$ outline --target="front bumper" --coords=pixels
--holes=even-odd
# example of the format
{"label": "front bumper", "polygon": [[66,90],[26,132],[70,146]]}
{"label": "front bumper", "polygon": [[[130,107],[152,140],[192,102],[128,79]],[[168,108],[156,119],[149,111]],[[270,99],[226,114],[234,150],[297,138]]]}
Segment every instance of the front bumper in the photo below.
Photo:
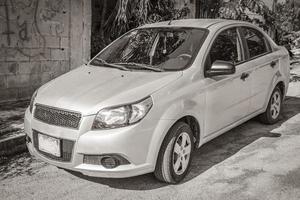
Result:
{"label": "front bumper", "polygon": [[44,156],[37,151],[33,146],[32,143],[27,143],[28,151],[29,150],[30,154],[36,157],[41,160],[61,168],[67,169],[72,171],[76,171],[88,176],[96,177],[113,178],[122,178],[135,176],[152,172],[153,170],[151,166],[152,165],[146,164],[136,165],[132,164],[126,165],[121,165],[113,169],[107,169],[100,165],[96,166],[97,165],[85,164],[83,162],[83,155],[75,155],[71,163],[69,163],[57,162]]}
{"label": "front bumper", "polygon": [[[128,177],[149,173],[154,171],[158,151],[159,151],[161,139],[157,137],[164,134],[163,124],[170,122],[164,121],[157,121],[143,120],[139,123],[131,126],[116,129],[95,131],[90,130],[95,116],[86,116],[82,117],[81,125],[78,130],[50,125],[39,121],[33,118],[31,114],[27,108],[25,115],[25,132],[30,139],[30,142],[27,142],[27,146],[31,154],[44,161],[58,167],[80,172],[85,175],[99,177],[119,178]],[[33,130],[34,130],[53,137],[74,141],[72,156],[70,162],[64,162],[55,160],[41,153],[33,144]],[[130,164],[120,165],[112,169],[106,168],[101,165],[89,164],[84,163],[83,160],[84,155],[104,155],[106,154],[116,154],[120,155],[129,161]]]}

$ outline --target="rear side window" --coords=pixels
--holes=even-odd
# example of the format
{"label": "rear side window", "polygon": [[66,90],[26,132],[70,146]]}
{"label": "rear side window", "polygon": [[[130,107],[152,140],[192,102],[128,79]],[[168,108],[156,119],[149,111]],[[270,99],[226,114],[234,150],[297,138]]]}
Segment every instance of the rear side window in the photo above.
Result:
{"label": "rear side window", "polygon": [[242,27],[243,34],[248,47],[249,55],[250,58],[253,58],[269,52],[269,47],[268,49],[267,41],[263,34],[256,30],[252,28],[244,27]]}

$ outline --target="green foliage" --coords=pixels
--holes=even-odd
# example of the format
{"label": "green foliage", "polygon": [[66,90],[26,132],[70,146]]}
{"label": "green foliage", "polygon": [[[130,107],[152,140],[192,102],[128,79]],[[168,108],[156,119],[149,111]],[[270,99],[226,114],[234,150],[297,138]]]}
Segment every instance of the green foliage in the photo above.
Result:
{"label": "green foliage", "polygon": [[198,10],[196,10],[196,16],[200,18],[217,18],[219,15],[219,9],[222,3],[222,1],[220,0],[198,0],[198,4],[199,4]]}
{"label": "green foliage", "polygon": [[[275,16],[273,12],[266,6],[262,0],[241,0],[237,1],[233,1],[222,5],[222,6],[219,11],[220,18],[231,19],[247,21],[251,22],[255,22],[265,30],[267,30],[271,28],[274,28],[275,22]],[[263,17],[264,19],[263,21],[259,21],[256,19],[251,19],[248,14],[249,14],[249,11],[253,13],[257,14]]]}
{"label": "green foliage", "polygon": [[[274,2],[276,12],[267,7],[262,0],[240,0],[238,1],[230,2],[222,6],[219,11],[219,15],[221,18],[242,20],[245,21],[254,22],[266,31],[274,33],[274,39],[278,44],[282,44],[286,43],[283,36],[289,32],[293,29],[293,22],[295,19],[295,12],[285,3],[276,3],[277,1]],[[263,17],[263,20],[259,20],[254,18],[251,19],[248,14],[250,11]]]}
{"label": "green foliage", "polygon": [[181,18],[186,15],[189,11],[187,7],[185,7],[179,10],[174,8],[174,0],[130,0],[132,1],[126,0],[119,0],[118,12],[115,16],[115,18],[111,24],[107,24],[106,30],[114,35],[111,37],[115,38],[133,28],[140,26],[144,24],[156,22],[161,21],[169,20],[173,18],[176,19]]}
{"label": "green foliage", "polygon": [[[114,10],[109,10],[110,14],[106,17],[104,25],[98,29],[92,30],[92,56],[93,56],[102,49],[113,40],[120,36],[129,30],[135,28],[144,24],[168,20],[173,19],[178,19],[187,16],[190,11],[186,6],[181,9],[176,9],[174,6],[174,0],[117,0]],[[103,34],[99,33],[103,32]],[[102,0],[107,1],[109,0]]]}
{"label": "green foliage", "polygon": [[294,30],[299,30],[299,21],[297,18],[297,11],[295,8],[291,8],[289,5],[282,3],[276,5],[277,14],[276,15],[276,25],[278,28],[278,37],[281,38],[278,42],[282,45],[292,45],[293,41],[294,40],[298,38],[297,32],[294,32]]}
{"label": "green foliage", "polygon": [[[197,2],[199,6],[196,12],[198,17],[203,18],[218,18],[233,19],[254,22],[265,30],[272,33],[276,42],[280,44],[286,44],[291,39],[283,36],[290,34],[292,30],[299,30],[300,24],[297,15],[300,15],[300,10],[291,9],[286,3],[276,3],[276,0],[274,2],[276,12],[274,12],[267,7],[262,0],[232,0],[224,2],[224,0],[198,0]],[[135,28],[144,24],[175,19],[183,18],[189,14],[190,10],[186,6],[180,9],[176,9],[174,6],[174,0],[114,0],[115,5],[113,10],[106,9],[104,13],[107,13],[103,19],[103,24],[98,28],[92,30],[92,56],[93,56],[113,40],[129,30]],[[263,20],[258,20],[249,16],[249,11],[257,14],[263,17]],[[109,0],[101,0],[103,4],[109,2]]]}

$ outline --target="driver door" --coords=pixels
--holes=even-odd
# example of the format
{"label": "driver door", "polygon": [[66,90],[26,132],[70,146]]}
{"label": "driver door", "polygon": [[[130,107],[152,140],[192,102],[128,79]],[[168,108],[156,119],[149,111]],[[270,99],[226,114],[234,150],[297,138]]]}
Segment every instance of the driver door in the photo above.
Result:
{"label": "driver door", "polygon": [[206,89],[206,102],[205,123],[204,128],[205,132],[205,136],[209,136],[219,132],[224,128],[243,118],[249,114],[251,91],[251,83],[250,68],[247,64],[243,62],[245,58],[241,40],[237,28],[230,28],[221,32],[215,39],[210,49],[206,59],[205,70],[209,70],[214,61],[219,60],[233,62],[236,68],[236,72],[231,75],[223,75],[211,77],[206,77],[205,81],[207,81],[208,86]]}

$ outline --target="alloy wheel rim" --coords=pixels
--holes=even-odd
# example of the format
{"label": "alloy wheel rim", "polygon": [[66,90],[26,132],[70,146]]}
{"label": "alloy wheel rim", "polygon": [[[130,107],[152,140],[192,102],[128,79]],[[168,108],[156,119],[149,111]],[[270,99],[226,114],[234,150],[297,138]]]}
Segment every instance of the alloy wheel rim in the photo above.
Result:
{"label": "alloy wheel rim", "polygon": [[186,170],[187,169],[190,158],[191,150],[191,140],[189,134],[185,132],[182,132],[176,139],[173,151],[173,167],[175,174],[179,175],[183,174]]}
{"label": "alloy wheel rim", "polygon": [[272,118],[275,119],[279,116],[281,107],[281,97],[278,91],[277,91],[272,95],[271,102],[270,113]]}

